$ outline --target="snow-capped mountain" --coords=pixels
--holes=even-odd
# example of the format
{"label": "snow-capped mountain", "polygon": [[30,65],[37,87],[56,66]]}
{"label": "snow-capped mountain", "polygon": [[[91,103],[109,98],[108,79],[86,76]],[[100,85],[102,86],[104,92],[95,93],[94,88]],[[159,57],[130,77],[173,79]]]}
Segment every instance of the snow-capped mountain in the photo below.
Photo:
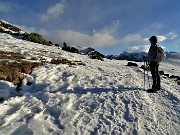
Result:
{"label": "snow-capped mountain", "polygon": [[[89,58],[88,56],[64,51],[54,46],[46,46],[15,38],[8,34],[0,33],[0,49],[1,53],[6,52],[12,52],[20,54],[23,56],[21,61],[17,61],[8,54],[7,59],[4,55],[0,60],[4,65],[25,61],[32,62],[42,62],[42,65],[33,69],[29,74],[24,73],[25,77],[22,82],[20,91],[16,91],[16,85],[0,78],[0,97],[6,100],[0,103],[0,135],[49,135],[94,135],[111,134],[115,135],[128,134],[132,135],[159,134],[180,134],[180,112],[179,110],[180,106],[179,102],[180,96],[179,86],[175,80],[161,76],[161,85],[162,89],[157,93],[148,94],[144,89],[144,69],[138,68],[144,63],[138,62],[139,67],[127,67],[127,60],[114,60],[104,59],[104,61]],[[174,61],[169,61],[160,64],[160,69],[171,75],[180,75],[179,65],[174,58]],[[145,84],[145,88],[148,89],[151,82],[151,74],[146,72]],[[0,64],[0,75],[6,69],[2,69]],[[66,62],[59,62],[56,60],[62,60]]]}
{"label": "snow-capped mountain", "polygon": [[123,52],[123,53],[118,56],[118,55],[113,56],[115,55],[108,55],[107,58],[109,59],[124,60],[132,61],[141,62],[143,61],[143,56],[147,57],[147,53],[144,52],[136,53]]}
{"label": "snow-capped mountain", "polygon": [[[142,62],[143,60],[143,56],[147,57],[147,53],[145,52],[139,52],[135,53],[127,52],[123,52],[122,54],[118,55],[111,55],[105,56],[109,59],[124,60],[134,61],[138,62]],[[180,53],[176,52],[166,52],[166,59],[180,59]]]}
{"label": "snow-capped mountain", "polygon": [[166,52],[166,58],[169,59],[180,59],[180,53],[178,52]]}

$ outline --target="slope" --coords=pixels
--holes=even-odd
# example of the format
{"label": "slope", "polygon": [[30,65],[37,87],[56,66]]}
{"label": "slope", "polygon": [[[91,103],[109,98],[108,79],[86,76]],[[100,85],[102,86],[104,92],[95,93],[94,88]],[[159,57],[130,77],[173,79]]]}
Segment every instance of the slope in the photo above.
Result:
{"label": "slope", "polygon": [[[0,104],[0,135],[6,135],[10,134],[13,135],[43,135],[62,135],[79,135],[120,134],[137,134],[141,135],[148,134],[178,134],[180,131],[180,109],[179,100],[180,96],[179,92],[179,88],[173,81],[166,79],[162,79],[162,85],[163,89],[157,94],[148,94],[143,89],[143,70],[136,67],[126,67],[127,61],[106,60],[102,61],[89,59],[87,56],[65,52],[53,46],[45,46],[29,42],[14,38],[7,34],[0,34],[0,51],[8,51],[19,52],[27,58],[34,57],[38,60],[44,59],[45,61],[49,61],[53,58],[65,58],[69,60],[83,62],[79,65],[72,65],[62,64],[54,65],[46,63],[41,67],[34,69],[32,73],[23,80],[22,90],[18,93],[14,91],[16,87],[9,82],[0,81],[0,90],[4,92],[9,91],[8,99]],[[29,86],[25,84],[29,81],[33,84]],[[146,83],[146,88],[148,87],[148,83]]]}

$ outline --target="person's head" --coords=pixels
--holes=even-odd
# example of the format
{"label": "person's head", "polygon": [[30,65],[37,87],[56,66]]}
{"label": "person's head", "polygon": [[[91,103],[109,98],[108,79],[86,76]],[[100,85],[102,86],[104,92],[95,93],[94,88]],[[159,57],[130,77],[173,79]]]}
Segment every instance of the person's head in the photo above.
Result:
{"label": "person's head", "polygon": [[157,37],[156,36],[152,36],[152,38],[151,36],[149,40],[152,45],[155,45],[157,42]]}

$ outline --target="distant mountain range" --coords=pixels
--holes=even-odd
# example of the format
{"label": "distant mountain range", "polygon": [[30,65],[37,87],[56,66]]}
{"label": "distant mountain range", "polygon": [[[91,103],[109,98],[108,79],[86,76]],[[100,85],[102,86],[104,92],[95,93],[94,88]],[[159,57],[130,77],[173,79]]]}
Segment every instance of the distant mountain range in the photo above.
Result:
{"label": "distant mountain range", "polygon": [[106,58],[111,59],[121,60],[136,61],[138,62],[143,61],[143,56],[147,56],[147,53],[143,52],[137,53],[133,53],[123,52],[122,54],[118,55],[107,55]]}
{"label": "distant mountain range", "polygon": [[[143,56],[147,56],[147,53],[144,52],[134,53],[123,52],[122,54],[118,55],[107,55],[106,58],[110,59],[123,60],[134,61],[138,62],[142,62],[143,60]],[[166,52],[166,59],[180,59],[180,53],[176,52]]]}

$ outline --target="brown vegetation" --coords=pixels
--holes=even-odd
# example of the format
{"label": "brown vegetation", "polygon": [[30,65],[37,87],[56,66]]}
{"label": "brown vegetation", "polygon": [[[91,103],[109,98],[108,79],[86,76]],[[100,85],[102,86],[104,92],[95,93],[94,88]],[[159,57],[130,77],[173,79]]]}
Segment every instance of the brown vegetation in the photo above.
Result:
{"label": "brown vegetation", "polygon": [[3,80],[11,82],[15,85],[19,84],[24,79],[25,75],[25,74],[29,74],[31,73],[33,68],[38,67],[42,65],[41,63],[24,61],[20,60],[11,62],[9,62],[6,60],[1,60],[0,63],[0,80]]}
{"label": "brown vegetation", "polygon": [[23,58],[20,53],[10,52],[8,52],[0,51],[0,80],[3,80],[11,82],[15,85],[17,85],[22,82],[22,81],[25,77],[25,74],[29,74],[31,73],[33,68],[38,67],[42,65],[42,63],[34,62],[27,61],[23,60]]}
{"label": "brown vegetation", "polygon": [[21,57],[23,56],[19,53],[12,52],[8,52],[0,51],[0,59],[8,59],[15,60],[22,59],[25,57]]}
{"label": "brown vegetation", "polygon": [[[43,63],[58,64],[78,65],[83,65],[81,61],[72,61],[62,58],[56,59],[52,59],[51,62],[42,61],[40,62],[33,62],[29,60],[24,59],[20,53],[10,52],[8,52],[0,51],[0,80],[3,80],[11,82],[15,85],[17,85],[17,90],[20,85],[21,85],[22,81],[26,76],[26,74],[30,74],[34,68],[38,67],[43,65]],[[34,56],[32,59],[36,59]]]}
{"label": "brown vegetation", "polygon": [[80,61],[71,61],[63,58],[61,59],[52,59],[50,63],[51,64],[57,64],[55,65],[62,64],[75,65],[82,65],[82,62]]}

